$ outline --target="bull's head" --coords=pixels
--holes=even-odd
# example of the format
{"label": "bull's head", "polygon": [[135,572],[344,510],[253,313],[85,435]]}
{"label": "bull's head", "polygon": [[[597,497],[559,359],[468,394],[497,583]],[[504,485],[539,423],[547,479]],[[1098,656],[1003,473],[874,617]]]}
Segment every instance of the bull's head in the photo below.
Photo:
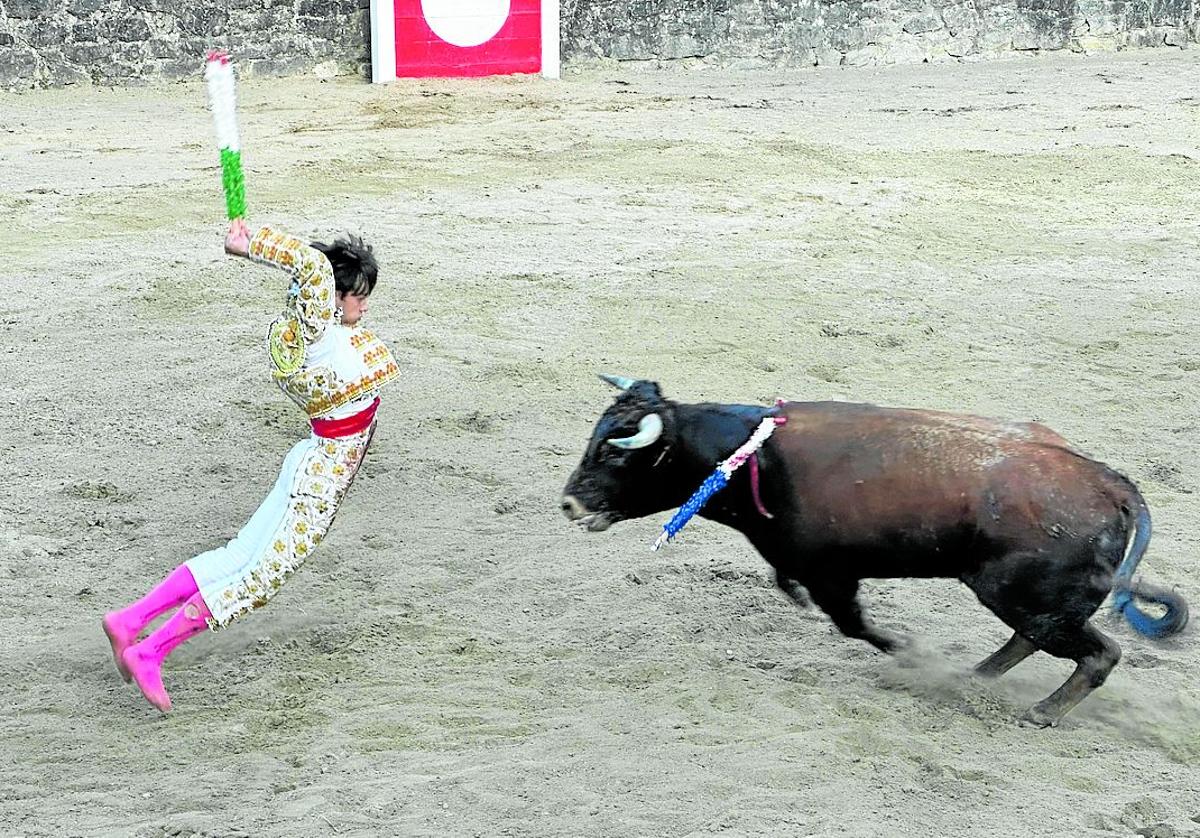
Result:
{"label": "bull's head", "polygon": [[604,530],[617,521],[640,517],[669,508],[677,502],[674,493],[666,490],[666,470],[660,466],[675,437],[675,406],[663,397],[657,383],[603,375],[603,379],[622,391],[597,422],[585,454],[566,485],[561,506],[567,517],[592,531]]}

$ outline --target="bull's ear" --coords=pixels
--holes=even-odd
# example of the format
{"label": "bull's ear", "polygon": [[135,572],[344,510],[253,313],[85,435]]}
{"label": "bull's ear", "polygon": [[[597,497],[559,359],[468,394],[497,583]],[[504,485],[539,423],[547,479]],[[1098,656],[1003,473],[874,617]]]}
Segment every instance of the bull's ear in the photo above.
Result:
{"label": "bull's ear", "polygon": [[651,413],[642,417],[639,423],[638,430],[634,435],[627,437],[607,440],[609,445],[628,450],[633,450],[648,447],[657,441],[663,433],[663,421],[660,415],[656,413]]}
{"label": "bull's ear", "polygon": [[604,374],[599,374],[600,378],[607,383],[623,391],[629,390],[638,381],[627,377]]}

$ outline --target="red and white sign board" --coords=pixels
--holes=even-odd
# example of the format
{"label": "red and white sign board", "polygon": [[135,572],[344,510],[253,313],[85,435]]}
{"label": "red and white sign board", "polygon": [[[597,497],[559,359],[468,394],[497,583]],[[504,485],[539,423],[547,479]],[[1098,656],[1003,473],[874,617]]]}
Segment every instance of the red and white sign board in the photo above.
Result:
{"label": "red and white sign board", "polygon": [[558,0],[371,0],[372,58],[373,82],[387,82],[399,77],[474,76],[520,73],[538,73],[555,79],[559,74],[559,17]]}

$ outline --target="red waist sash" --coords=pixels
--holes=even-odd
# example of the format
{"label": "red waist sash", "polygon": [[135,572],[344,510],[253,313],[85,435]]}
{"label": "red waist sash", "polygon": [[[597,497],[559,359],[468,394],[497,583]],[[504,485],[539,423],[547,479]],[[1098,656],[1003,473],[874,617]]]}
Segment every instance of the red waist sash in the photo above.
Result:
{"label": "red waist sash", "polygon": [[369,427],[373,421],[381,399],[377,397],[368,407],[358,413],[339,419],[321,419],[315,418],[311,420],[313,431],[316,435],[327,438],[338,438],[350,436],[358,433]]}

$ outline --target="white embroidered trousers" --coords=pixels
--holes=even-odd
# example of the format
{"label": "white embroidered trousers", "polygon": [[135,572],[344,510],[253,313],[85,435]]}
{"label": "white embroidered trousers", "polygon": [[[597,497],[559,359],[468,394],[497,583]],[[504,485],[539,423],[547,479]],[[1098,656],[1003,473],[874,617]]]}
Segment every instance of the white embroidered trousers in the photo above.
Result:
{"label": "white embroidered trousers", "polygon": [[266,604],[292,572],[301,566],[324,537],[364,457],[374,430],[374,424],[361,432],[337,439],[312,436],[294,445],[286,457],[274,487],[244,527],[230,542],[186,562],[212,615],[208,626],[216,631],[243,614]]}

